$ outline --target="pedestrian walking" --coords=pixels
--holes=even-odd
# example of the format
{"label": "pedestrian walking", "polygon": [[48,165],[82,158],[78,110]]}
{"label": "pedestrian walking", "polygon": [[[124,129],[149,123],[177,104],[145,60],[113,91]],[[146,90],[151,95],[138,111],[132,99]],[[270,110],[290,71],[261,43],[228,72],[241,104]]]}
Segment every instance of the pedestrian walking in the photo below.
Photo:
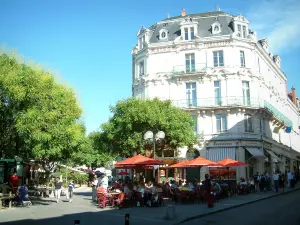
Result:
{"label": "pedestrian walking", "polygon": [[92,201],[96,201],[97,193],[98,182],[97,175],[95,175],[93,180],[92,183]]}
{"label": "pedestrian walking", "polygon": [[211,187],[211,182],[210,178],[208,174],[206,174],[205,177],[204,185],[205,195],[208,206],[208,208],[213,208],[214,206],[214,200],[211,190],[212,192]]}
{"label": "pedestrian walking", "polygon": [[280,182],[279,180],[280,184],[280,188],[282,188],[282,192],[286,191],[285,190],[285,182],[286,180],[285,175],[286,174],[282,173],[280,175]]}
{"label": "pedestrian walking", "polygon": [[274,185],[274,186],[276,193],[278,193],[279,185],[279,174],[277,170],[273,175]]}
{"label": "pedestrian walking", "polygon": [[73,192],[75,188],[75,186],[72,180],[71,180],[68,186],[68,190],[69,202],[71,203],[73,199]]}
{"label": "pedestrian walking", "polygon": [[62,188],[62,183],[60,179],[60,178],[57,177],[56,179],[55,188],[55,194],[56,202],[58,203],[60,199]]}

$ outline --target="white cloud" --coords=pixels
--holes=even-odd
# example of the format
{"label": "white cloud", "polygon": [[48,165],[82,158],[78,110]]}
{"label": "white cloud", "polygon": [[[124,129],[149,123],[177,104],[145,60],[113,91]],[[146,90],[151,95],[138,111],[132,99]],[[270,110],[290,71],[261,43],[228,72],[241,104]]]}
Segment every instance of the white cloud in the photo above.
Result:
{"label": "white cloud", "polygon": [[280,53],[293,50],[300,47],[300,1],[298,0],[263,0],[253,6],[249,10],[246,14],[247,19],[249,19],[250,23],[250,28],[257,32],[258,38],[268,38],[270,48],[272,52],[276,53]]}

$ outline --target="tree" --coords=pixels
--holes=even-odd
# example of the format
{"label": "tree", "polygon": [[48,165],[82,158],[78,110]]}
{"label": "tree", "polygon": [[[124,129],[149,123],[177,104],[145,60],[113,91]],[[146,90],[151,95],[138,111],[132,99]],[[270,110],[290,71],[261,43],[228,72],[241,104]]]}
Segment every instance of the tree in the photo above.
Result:
{"label": "tree", "polygon": [[0,148],[2,151],[0,156],[13,157],[17,155],[25,159],[34,159],[41,162],[47,172],[55,163],[53,162],[63,162],[67,160],[72,152],[79,150],[81,145],[85,139],[85,129],[80,120],[82,111],[77,103],[74,91],[64,85],[57,82],[53,75],[37,67],[30,66],[4,54],[0,56],[0,123],[2,127],[0,134]]}
{"label": "tree", "polygon": [[112,153],[109,147],[105,141],[104,142],[102,133],[98,132],[91,132],[87,138],[85,143],[81,146],[81,151],[77,152],[76,153],[72,155],[73,161],[77,164],[85,164],[85,165],[97,167],[102,166],[107,167],[111,162],[115,160],[116,156]]}
{"label": "tree", "polygon": [[126,156],[131,155],[134,151],[139,152],[144,152],[146,142],[143,139],[143,135],[149,130],[155,133],[161,130],[165,132],[166,136],[165,139],[165,147],[173,148],[192,145],[196,140],[194,133],[194,122],[191,116],[182,110],[173,106],[170,101],[161,101],[157,99],[151,100],[141,100],[133,98],[127,99],[129,100],[120,101],[114,106],[109,108],[113,115],[108,122],[102,125],[103,133],[102,134],[106,142],[111,145],[114,153]]}

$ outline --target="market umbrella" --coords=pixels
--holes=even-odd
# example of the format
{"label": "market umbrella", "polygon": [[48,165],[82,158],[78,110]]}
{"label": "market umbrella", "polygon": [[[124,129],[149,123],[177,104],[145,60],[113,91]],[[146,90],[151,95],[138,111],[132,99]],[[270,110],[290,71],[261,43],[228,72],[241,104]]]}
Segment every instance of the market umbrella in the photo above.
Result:
{"label": "market umbrella", "polygon": [[122,168],[126,167],[128,168],[138,166],[155,165],[164,165],[164,162],[150,158],[141,155],[137,155],[133,157],[132,157],[116,163],[115,166],[117,168]]}
{"label": "market umbrella", "polygon": [[171,168],[186,168],[187,167],[186,164],[191,161],[187,160],[184,160],[184,161],[179,162],[168,167]]}
{"label": "market umbrella", "polygon": [[210,160],[203,158],[199,156],[200,157],[194,158],[196,159],[191,160],[185,164],[185,166],[190,167],[195,167],[210,166],[220,166],[219,164]]}
{"label": "market umbrella", "polygon": [[232,167],[236,167],[247,166],[247,164],[243,162],[237,161],[230,158],[226,158],[222,160],[217,162],[217,164],[223,165],[222,166],[227,168],[228,172],[228,181],[229,179],[229,168]]}

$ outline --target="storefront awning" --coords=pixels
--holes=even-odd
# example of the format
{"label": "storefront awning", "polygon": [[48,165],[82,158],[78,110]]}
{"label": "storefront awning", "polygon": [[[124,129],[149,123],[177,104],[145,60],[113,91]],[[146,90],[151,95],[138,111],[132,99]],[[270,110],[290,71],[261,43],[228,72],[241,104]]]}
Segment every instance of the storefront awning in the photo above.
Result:
{"label": "storefront awning", "polygon": [[281,162],[282,161],[276,154],[269,150],[265,150],[268,152],[275,162]]}
{"label": "storefront awning", "polygon": [[262,151],[257,148],[246,148],[248,152],[252,155],[252,157],[257,159],[260,160],[264,159],[265,157],[265,156]]}

